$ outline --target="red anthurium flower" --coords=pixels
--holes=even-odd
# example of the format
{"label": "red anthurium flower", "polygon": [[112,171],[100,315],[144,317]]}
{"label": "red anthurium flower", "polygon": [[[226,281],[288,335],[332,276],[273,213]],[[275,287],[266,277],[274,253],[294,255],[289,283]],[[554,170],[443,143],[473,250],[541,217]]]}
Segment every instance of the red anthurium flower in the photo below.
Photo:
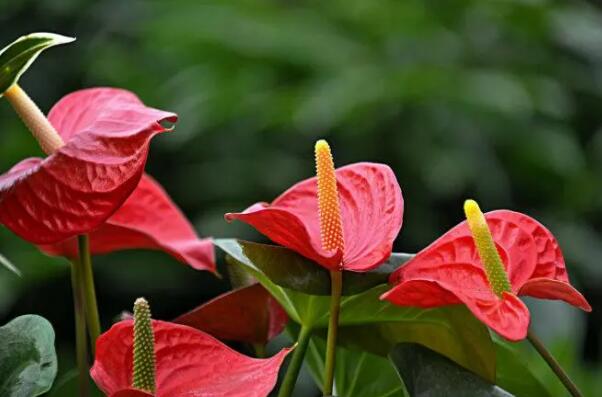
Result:
{"label": "red anthurium flower", "polygon": [[569,282],[562,253],[554,236],[541,224],[526,215],[506,210],[491,211],[483,215],[474,201],[468,200],[465,206],[468,220],[456,226],[419,253],[411,260],[391,275],[390,281],[398,285],[380,297],[398,305],[423,307],[427,308],[455,304],[464,304],[483,322],[502,336],[513,341],[525,339],[530,319],[529,310],[517,296],[524,295],[547,299],[558,299],[589,312],[591,308],[586,300]]}
{"label": "red anthurium flower", "polygon": [[288,321],[288,317],[282,307],[268,292],[261,284],[254,284],[249,286],[234,290],[221,295],[191,311],[177,318],[174,322],[192,327],[208,333],[219,339],[251,343],[264,345],[282,332]]}
{"label": "red anthurium flower", "polygon": [[59,101],[48,114],[49,121],[59,133],[65,144],[45,159],[35,158],[26,159],[15,166],[7,173],[0,176],[0,222],[24,239],[37,244],[52,244],[76,235],[89,232],[101,224],[115,212],[138,185],[144,169],[150,140],[153,136],[167,130],[160,123],[166,121],[175,122],[177,118],[175,114],[147,107],[133,94],[124,90],[109,88],[96,88],[78,91],[68,95]]}
{"label": "red anthurium flower", "polygon": [[[144,382],[145,371],[135,372],[134,321],[126,320],[116,324],[98,339],[94,366],[91,370],[91,375],[100,389],[110,397],[142,397],[146,396],[167,397],[213,397],[218,396],[241,397],[266,397],[276,384],[279,369],[289,350],[285,349],[269,359],[257,359],[248,357],[233,350],[207,334],[187,326],[161,321],[152,321],[155,357],[149,366],[141,367],[145,369],[153,368],[156,372],[151,382]],[[143,355],[147,351],[141,348],[138,352]],[[142,332],[136,331],[136,337],[140,335],[145,336]],[[137,380],[141,387],[132,386]],[[150,383],[150,387],[142,387]]]}
{"label": "red anthurium flower", "polygon": [[[162,250],[196,269],[215,271],[215,265],[213,245],[210,239],[199,239],[192,226],[158,183],[148,175],[144,174],[135,190],[125,202],[107,221],[90,233],[90,247],[92,254],[104,254],[118,250],[131,249],[151,249]],[[41,245],[40,249],[50,255],[56,255],[68,257],[77,257],[78,253],[77,239],[74,237],[53,245]]]}
{"label": "red anthurium flower", "polygon": [[372,163],[356,163],[336,169],[336,178],[344,243],[344,250],[327,250],[323,248],[322,242],[318,198],[318,185],[316,177],[298,183],[274,200],[271,204],[259,203],[253,205],[241,213],[229,213],[225,215],[228,221],[238,219],[252,226],[275,242],[289,248],[331,270],[347,270],[361,272],[368,271],[378,266],[390,256],[393,242],[398,234],[402,224],[403,210],[403,202],[402,193],[393,171],[387,165]]}

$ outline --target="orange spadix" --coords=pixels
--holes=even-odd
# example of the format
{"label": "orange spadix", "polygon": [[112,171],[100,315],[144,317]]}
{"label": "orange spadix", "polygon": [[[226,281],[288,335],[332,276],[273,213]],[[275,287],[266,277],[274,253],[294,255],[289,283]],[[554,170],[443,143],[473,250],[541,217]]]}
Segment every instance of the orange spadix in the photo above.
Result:
{"label": "orange spadix", "polygon": [[316,142],[315,149],[316,171],[317,175],[319,212],[322,248],[329,251],[344,250],[344,243],[342,223],[336,177],[333,159],[329,145],[325,140],[320,140]]}

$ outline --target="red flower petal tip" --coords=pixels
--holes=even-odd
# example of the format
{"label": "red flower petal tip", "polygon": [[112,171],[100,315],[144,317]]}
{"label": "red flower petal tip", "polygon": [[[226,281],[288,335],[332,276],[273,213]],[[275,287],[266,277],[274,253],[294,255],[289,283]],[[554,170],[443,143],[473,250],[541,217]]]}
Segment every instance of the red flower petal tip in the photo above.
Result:
{"label": "red flower petal tip", "polygon": [[339,193],[342,226],[345,243],[344,251],[330,252],[322,248],[318,201],[317,177],[308,179],[293,186],[270,204],[262,203],[255,204],[240,213],[228,213],[224,216],[228,221],[239,220],[249,224],[276,243],[291,249],[329,269],[336,270],[341,263],[344,270],[363,272],[368,271],[380,265],[390,256],[393,243],[401,228],[403,215],[403,199],[401,190],[393,172],[387,165],[372,163],[358,163],[336,169],[337,188]]}
{"label": "red flower petal tip", "polygon": [[[161,250],[198,270],[207,270],[215,272],[216,268],[213,244],[210,239],[200,239],[190,223],[160,185],[150,175],[144,174],[135,190],[120,208],[102,225],[90,233],[91,249],[92,255],[104,254],[119,250],[132,249],[144,249]],[[70,257],[74,257],[78,255],[76,238],[73,238],[53,245],[43,245],[38,247],[44,252],[50,255]]]}
{"label": "red flower petal tip", "polygon": [[464,304],[483,322],[506,339],[515,341],[525,339],[530,317],[527,307],[519,300],[518,295],[529,295],[537,298],[561,300],[589,312],[591,307],[583,296],[569,283],[564,261],[556,240],[546,228],[534,219],[520,213],[504,210],[497,210],[484,215],[511,285],[512,292],[504,292],[500,298],[493,293],[467,223],[463,222],[450,230],[422,251],[391,275],[390,282],[396,285],[380,298],[402,306],[434,307],[452,304]]}
{"label": "red flower petal tip", "polygon": [[142,175],[147,156],[150,139],[155,135],[169,130],[160,124],[164,122],[176,122],[176,114],[147,107],[133,94],[124,90],[109,88],[96,88],[78,91],[68,95],[59,101],[50,112],[48,118],[65,142],[64,146],[45,159],[27,159],[18,164],[5,174],[0,176],[0,222],[24,239],[36,244],[52,244],[76,235],[89,232],[101,224],[118,209],[136,187]]}
{"label": "red flower petal tip", "polygon": [[[256,359],[245,356],[233,350],[207,334],[186,326],[160,321],[152,321],[155,340],[157,397],[187,397],[193,395],[199,397],[227,396],[232,397],[266,397],[275,386],[280,366],[291,349],[284,349],[274,356],[266,359]],[[97,340],[96,359],[90,373],[98,386],[107,396],[130,397],[142,397],[147,395],[132,392],[133,321],[123,321],[116,324]]]}

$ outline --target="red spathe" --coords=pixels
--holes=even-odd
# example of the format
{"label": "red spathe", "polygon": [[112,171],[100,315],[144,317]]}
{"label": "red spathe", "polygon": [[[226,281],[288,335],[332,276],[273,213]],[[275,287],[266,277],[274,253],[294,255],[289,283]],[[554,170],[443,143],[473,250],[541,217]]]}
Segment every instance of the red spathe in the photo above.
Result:
{"label": "red spathe", "polygon": [[150,140],[154,135],[166,131],[161,122],[176,122],[176,114],[147,107],[132,93],[124,90],[111,88],[95,88],[78,91],[68,95],[59,101],[49,113],[48,119],[64,140],[65,145],[45,159],[32,158],[22,161],[0,177],[0,222],[25,240],[37,244],[52,244],[76,235],[89,232],[99,226],[117,210],[137,186],[143,173]]}
{"label": "red spathe", "polygon": [[[210,239],[200,239],[187,219],[159,184],[147,174],[143,174],[138,186],[125,202],[106,222],[90,233],[91,251],[93,255],[109,253],[117,250],[134,249],[148,249],[161,250],[198,270],[204,270],[215,271],[215,262],[213,245]],[[78,253],[76,238],[72,238],[53,245],[43,245],[38,248],[50,255],[57,255],[69,257],[76,257]]]}
{"label": "red spathe", "polygon": [[464,304],[483,322],[506,339],[517,341],[526,337],[530,319],[529,310],[517,296],[526,295],[540,298],[561,300],[587,311],[591,311],[591,307],[583,296],[570,285],[562,253],[554,236],[539,222],[523,214],[506,210],[487,212],[485,216],[513,289],[499,297],[492,292],[467,223],[463,222],[450,230],[391,275],[390,282],[398,284],[380,297],[395,304],[405,306],[434,307],[452,304]]}
{"label": "red spathe", "polygon": [[[153,321],[156,358],[156,397],[213,397],[218,396],[241,397],[266,397],[275,386],[280,366],[290,349],[284,349],[271,358],[263,359],[250,358],[235,351],[207,334],[186,326],[160,321]],[[142,397],[149,394],[133,391],[131,386],[133,365],[133,321],[127,320],[116,324],[97,340],[96,361],[90,372],[98,387],[109,397]]]}

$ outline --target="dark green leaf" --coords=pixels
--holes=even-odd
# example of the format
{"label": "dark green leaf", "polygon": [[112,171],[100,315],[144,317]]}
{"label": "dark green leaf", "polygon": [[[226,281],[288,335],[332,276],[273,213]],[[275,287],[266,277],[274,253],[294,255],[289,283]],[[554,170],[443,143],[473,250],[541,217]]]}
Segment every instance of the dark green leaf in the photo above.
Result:
{"label": "dark green leaf", "polygon": [[361,349],[386,357],[396,345],[403,342],[419,343],[447,357],[485,379],[495,383],[496,375],[495,348],[490,337],[488,329],[479,321],[463,306],[457,305],[425,310],[416,308],[398,308],[400,316],[397,321],[388,321],[364,325],[346,326],[339,329],[339,343],[344,345]]}
{"label": "dark green leaf", "polygon": [[51,324],[42,317],[35,315],[25,315],[16,318],[4,326],[0,328],[0,397],[31,397],[40,395],[48,391],[52,385],[57,371],[57,360],[54,345],[55,336]]}
{"label": "dark green leaf", "polygon": [[14,273],[18,276],[21,276],[21,273],[17,267],[4,256],[0,253],[0,265],[2,265],[9,270]]}
{"label": "dark green leaf", "polygon": [[[451,307],[427,310],[409,307],[399,307],[378,299],[390,286],[381,284],[358,294],[342,297],[340,318],[341,340],[351,346],[357,346],[375,354],[387,355],[395,343],[411,341],[421,343],[449,357],[487,379],[495,380],[495,351],[487,329],[479,322],[464,307]],[[235,246],[242,250],[243,245],[236,242],[227,249],[244,261],[239,261],[228,255],[231,265],[237,265],[257,279],[284,308],[291,319],[297,323],[315,329],[324,328],[328,326],[330,297],[326,296],[311,295],[277,285],[257,266],[245,256],[236,253]],[[288,262],[279,262],[280,268],[287,268]],[[224,239],[217,244],[224,247]]]}
{"label": "dark green leaf", "polygon": [[[55,383],[48,395],[48,397],[57,397],[78,396],[79,386],[78,372],[77,369],[72,369],[61,376]],[[104,393],[101,392],[90,377],[88,377],[89,383],[90,397],[104,397]]]}
{"label": "dark green leaf", "polygon": [[[289,249],[277,246],[232,239],[216,239],[215,244],[228,254],[244,265],[263,273],[275,284],[282,287],[312,295],[330,295],[330,279],[329,272],[321,266]],[[386,283],[390,274],[397,268],[411,258],[413,254],[395,253],[388,260],[376,269],[367,273],[344,272],[343,295],[352,295],[366,290],[380,284]]]}
{"label": "dark green leaf", "polygon": [[[338,346],[336,356],[335,378],[336,390],[336,395],[342,397],[407,397],[404,386],[391,362],[386,357]],[[322,386],[325,351],[326,344],[324,339],[313,336],[310,342],[306,357],[306,361],[312,374],[318,386]]]}
{"label": "dark green leaf", "polygon": [[517,396],[524,397],[536,396],[540,397],[551,397],[550,392],[534,374],[529,367],[526,360],[521,356],[517,344],[507,342],[495,336],[497,375],[497,384]]}
{"label": "dark green leaf", "polygon": [[0,50],[0,97],[9,88],[18,81],[20,77],[29,67],[41,52],[50,47],[71,42],[76,39],[64,36],[50,33],[33,33],[22,37]]}
{"label": "dark green leaf", "polygon": [[421,345],[410,343],[404,343],[397,346],[392,352],[390,357],[404,382],[410,396],[431,397],[456,397],[460,396],[483,397],[511,397],[512,395],[499,387],[489,383],[443,356]]}

